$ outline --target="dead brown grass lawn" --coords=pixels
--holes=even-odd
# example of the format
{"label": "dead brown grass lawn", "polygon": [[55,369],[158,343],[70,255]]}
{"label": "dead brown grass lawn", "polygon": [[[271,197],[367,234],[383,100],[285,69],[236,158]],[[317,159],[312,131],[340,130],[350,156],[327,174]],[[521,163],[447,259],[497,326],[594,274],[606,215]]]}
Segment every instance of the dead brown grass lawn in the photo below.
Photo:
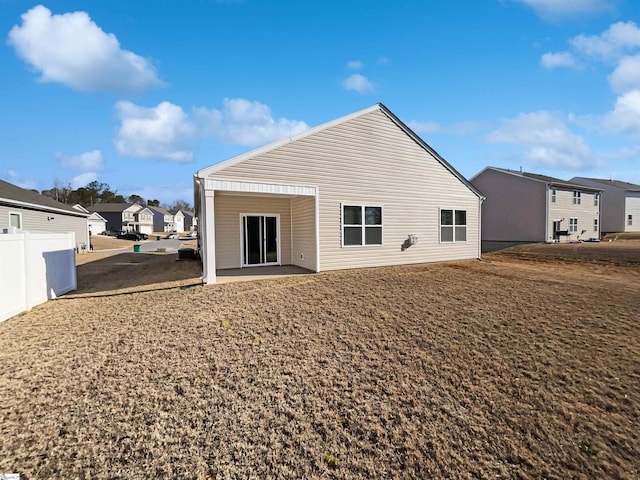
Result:
{"label": "dead brown grass lawn", "polygon": [[[490,262],[466,262],[348,271],[224,285],[147,291],[150,285],[120,291],[111,287],[53,301],[0,325],[0,472],[20,472],[23,478],[439,478],[638,478],[640,451],[640,286],[637,266],[550,260],[522,261],[513,255],[493,255]],[[174,258],[155,255],[166,263]]]}

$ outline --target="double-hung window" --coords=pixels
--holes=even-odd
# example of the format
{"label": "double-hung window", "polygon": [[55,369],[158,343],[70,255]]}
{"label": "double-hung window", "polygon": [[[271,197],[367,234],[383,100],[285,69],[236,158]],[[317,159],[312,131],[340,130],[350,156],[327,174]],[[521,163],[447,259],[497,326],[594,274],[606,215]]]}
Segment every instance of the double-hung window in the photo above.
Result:
{"label": "double-hung window", "polygon": [[569,231],[570,233],[574,233],[577,232],[578,224],[578,219],[576,218],[570,218],[569,221]]}
{"label": "double-hung window", "polygon": [[343,246],[367,246],[382,245],[383,241],[383,236],[382,231],[383,227],[382,206],[356,205],[352,205],[342,204],[342,242]]}
{"label": "double-hung window", "polygon": [[630,213],[627,217],[627,224],[628,226],[632,226],[633,224],[633,217]]}
{"label": "double-hung window", "polygon": [[594,219],[593,226],[593,230],[594,232],[598,232],[598,219]]}
{"label": "double-hung window", "polygon": [[11,227],[16,227],[14,228],[21,229],[22,227],[22,218],[21,213],[16,213],[10,212],[9,215],[9,223]]}
{"label": "double-hung window", "polygon": [[594,196],[594,206],[599,206],[599,195],[597,192]]}
{"label": "double-hung window", "polygon": [[552,189],[551,192],[551,201],[552,203],[556,203],[556,189]]}
{"label": "double-hung window", "polygon": [[580,205],[581,203],[581,192],[577,191],[574,191],[573,194],[573,204],[576,205]]}
{"label": "double-hung window", "polygon": [[440,243],[453,242],[462,242],[466,241],[467,226],[466,217],[466,210],[442,209],[440,211]]}

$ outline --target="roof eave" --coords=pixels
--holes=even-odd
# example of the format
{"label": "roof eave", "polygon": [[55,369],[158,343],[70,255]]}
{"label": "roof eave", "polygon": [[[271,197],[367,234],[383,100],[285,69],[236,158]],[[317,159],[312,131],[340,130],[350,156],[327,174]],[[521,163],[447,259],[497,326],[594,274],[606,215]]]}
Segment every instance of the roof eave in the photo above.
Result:
{"label": "roof eave", "polygon": [[78,210],[75,211],[62,209],[57,208],[39,204],[35,204],[27,202],[23,202],[11,199],[4,198],[0,198],[0,203],[3,203],[31,209],[48,211],[52,212],[65,214],[73,216],[84,217],[86,218],[91,214],[82,212]]}

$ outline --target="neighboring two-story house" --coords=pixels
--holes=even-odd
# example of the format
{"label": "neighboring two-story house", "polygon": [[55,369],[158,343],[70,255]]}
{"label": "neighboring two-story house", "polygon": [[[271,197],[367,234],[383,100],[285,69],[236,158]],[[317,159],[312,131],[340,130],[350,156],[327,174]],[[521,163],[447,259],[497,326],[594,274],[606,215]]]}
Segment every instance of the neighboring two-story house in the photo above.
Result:
{"label": "neighboring two-story house", "polygon": [[517,243],[536,242],[561,242],[578,240],[599,239],[601,230],[601,189],[582,185],[547,176],[492,167],[487,167],[469,181],[486,197],[482,207],[482,240],[485,247],[492,243],[511,242]]}
{"label": "neighboring two-story house", "polygon": [[581,177],[573,177],[571,182],[602,190],[602,224],[601,229],[603,233],[624,232],[640,232],[640,185],[617,180],[611,180]]}
{"label": "neighboring two-story house", "polygon": [[153,211],[146,207],[141,207],[138,211],[134,213],[134,218],[138,223],[138,227],[137,231],[141,233],[150,234],[154,231],[153,226],[153,220],[154,216]]}
{"label": "neighboring two-story house", "polygon": [[99,203],[88,208],[89,211],[98,213],[107,220],[107,230],[124,230],[128,232],[140,231],[140,225],[136,215],[142,208],[140,205],[128,203]]}
{"label": "neighboring two-story house", "polygon": [[148,206],[147,208],[153,212],[153,232],[169,232],[176,231],[174,216],[173,214],[164,208],[157,206]]}

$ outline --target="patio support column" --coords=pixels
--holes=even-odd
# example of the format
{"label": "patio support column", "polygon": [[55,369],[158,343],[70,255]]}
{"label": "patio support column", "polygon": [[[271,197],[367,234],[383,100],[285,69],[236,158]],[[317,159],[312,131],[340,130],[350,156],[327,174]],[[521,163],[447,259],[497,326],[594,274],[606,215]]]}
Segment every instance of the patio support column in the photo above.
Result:
{"label": "patio support column", "polygon": [[206,232],[202,244],[203,278],[203,284],[216,284],[215,234],[214,195],[215,191],[204,188],[203,210],[204,214],[204,224],[201,228],[200,232]]}

